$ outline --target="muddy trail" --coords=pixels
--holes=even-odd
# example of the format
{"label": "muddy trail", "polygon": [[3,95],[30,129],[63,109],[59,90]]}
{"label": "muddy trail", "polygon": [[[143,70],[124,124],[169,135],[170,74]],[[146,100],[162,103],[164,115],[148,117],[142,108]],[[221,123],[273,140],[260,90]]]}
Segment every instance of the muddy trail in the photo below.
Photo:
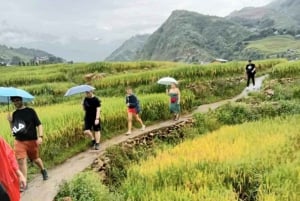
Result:
{"label": "muddy trail", "polygon": [[[180,122],[191,118],[194,113],[205,113],[209,111],[209,110],[213,110],[229,102],[233,102],[243,97],[248,96],[246,95],[254,89],[247,90],[245,88],[240,94],[230,99],[223,100],[215,103],[208,104],[202,105],[198,107],[190,114],[185,115],[180,117],[179,121],[173,121],[173,120],[161,122],[147,127],[144,131],[134,130],[131,135],[128,136],[124,134],[105,141],[101,143],[100,150],[95,151],[93,150],[88,150],[84,152],[78,154],[68,159],[63,163],[53,168],[48,170],[49,179],[47,181],[43,181],[41,175],[36,175],[33,180],[28,183],[28,189],[21,194],[21,201],[53,201],[56,195],[59,190],[59,186],[65,181],[69,181],[78,173],[89,167],[96,158],[103,154],[105,150],[109,147],[113,145],[119,144],[127,140],[149,132],[155,130],[162,128],[168,127],[179,123]],[[256,83],[256,90],[261,90],[262,82],[267,76],[263,76],[255,79]]]}

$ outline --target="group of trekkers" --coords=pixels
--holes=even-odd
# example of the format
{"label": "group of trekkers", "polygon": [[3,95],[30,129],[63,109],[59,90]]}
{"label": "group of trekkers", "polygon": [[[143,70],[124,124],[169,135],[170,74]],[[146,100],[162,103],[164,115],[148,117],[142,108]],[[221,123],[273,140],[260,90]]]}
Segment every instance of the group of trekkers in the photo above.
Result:
{"label": "group of trekkers", "polygon": [[[0,139],[0,154],[1,158],[0,169],[0,201],[20,201],[20,192],[26,190],[27,174],[27,157],[40,168],[43,180],[47,180],[48,176],[47,171],[44,167],[42,159],[39,156],[39,145],[41,145],[43,141],[43,127],[39,118],[34,109],[25,106],[21,97],[17,96],[13,96],[9,98],[16,108],[12,115],[8,114],[7,119],[10,125],[13,134],[15,138],[14,145],[14,151],[10,146],[1,136]],[[91,141],[91,145],[95,150],[99,150],[100,146],[100,142],[101,120],[100,116],[101,110],[101,100],[94,95],[93,91],[86,91],[82,105],[85,112],[84,121],[84,134],[90,137]],[[132,132],[132,124],[133,116],[140,123],[142,132],[146,127],[139,115],[141,110],[138,98],[133,92],[132,87],[127,87],[125,101],[127,108],[128,130],[125,135],[130,135]],[[176,83],[171,83],[170,88],[165,91],[170,96],[169,107],[170,111],[173,115],[173,120],[177,121],[179,119],[180,111],[180,102],[181,98],[180,91]],[[245,70],[247,77],[247,89],[249,89],[250,79],[252,80],[253,88],[255,88],[255,77],[256,69],[255,65],[249,60]]]}

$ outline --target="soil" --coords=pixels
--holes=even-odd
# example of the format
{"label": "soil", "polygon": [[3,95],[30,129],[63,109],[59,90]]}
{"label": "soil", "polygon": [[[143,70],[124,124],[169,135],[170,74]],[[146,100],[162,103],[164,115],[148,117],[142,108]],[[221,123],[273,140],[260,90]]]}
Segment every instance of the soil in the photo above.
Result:
{"label": "soil", "polygon": [[[28,189],[21,194],[21,201],[53,201],[54,198],[59,190],[61,184],[66,181],[70,181],[76,174],[84,170],[90,166],[95,159],[104,153],[105,149],[113,145],[119,144],[129,139],[143,134],[153,130],[173,125],[178,122],[171,120],[158,123],[154,125],[149,126],[143,131],[138,130],[134,130],[131,135],[121,135],[113,138],[104,142],[100,144],[100,149],[96,151],[88,150],[66,160],[63,164],[59,165],[52,169],[48,170],[49,179],[43,182],[42,175],[37,175],[33,180],[28,183]],[[263,76],[256,79],[256,89],[244,89],[242,93],[230,99],[220,101],[215,103],[203,105],[200,106],[190,114],[186,115],[180,117],[180,120],[191,118],[192,114],[202,112],[200,113],[205,113],[229,102],[233,102],[241,98],[246,96],[250,91],[257,90],[261,90],[262,82],[267,76]]]}

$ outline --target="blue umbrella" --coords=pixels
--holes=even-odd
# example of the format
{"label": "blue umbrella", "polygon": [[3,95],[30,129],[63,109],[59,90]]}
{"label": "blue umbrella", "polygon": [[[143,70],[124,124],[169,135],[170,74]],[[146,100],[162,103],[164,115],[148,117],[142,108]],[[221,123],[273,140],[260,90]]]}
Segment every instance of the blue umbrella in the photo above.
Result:
{"label": "blue umbrella", "polygon": [[95,90],[95,88],[89,85],[83,84],[85,85],[80,85],[73,87],[69,89],[68,90],[65,94],[64,96],[68,96],[80,93],[87,92]]}
{"label": "blue umbrella", "polygon": [[8,103],[9,106],[10,97],[16,96],[21,97],[22,97],[24,103],[25,102],[29,102],[33,100],[35,98],[30,93],[24,90],[12,87],[0,87],[0,103]]}

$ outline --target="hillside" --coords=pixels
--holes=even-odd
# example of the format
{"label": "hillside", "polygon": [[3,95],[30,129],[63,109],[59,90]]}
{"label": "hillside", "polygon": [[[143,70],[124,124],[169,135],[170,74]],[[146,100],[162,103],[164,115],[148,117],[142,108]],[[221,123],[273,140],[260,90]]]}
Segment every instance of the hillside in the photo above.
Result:
{"label": "hillside", "polygon": [[225,18],[232,20],[252,29],[254,31],[260,32],[263,30],[271,29],[274,33],[274,30],[284,31],[293,34],[299,30],[300,30],[300,15],[298,11],[300,8],[300,2],[296,0],[277,0],[263,7],[250,7],[244,8],[238,11],[233,12]]}
{"label": "hillside", "polygon": [[142,49],[145,43],[149,36],[149,34],[144,34],[146,35],[137,35],[131,38],[126,41],[118,48],[108,57],[104,60],[109,61],[130,61],[135,59],[136,57],[136,53]]}
{"label": "hillside", "polygon": [[41,50],[25,48],[24,47],[16,48],[8,47],[4,45],[0,45],[0,61],[1,65],[7,65],[5,64],[14,65],[19,65],[19,63],[27,64],[31,63],[58,63],[63,62],[63,58],[57,57],[51,54]]}
{"label": "hillside", "polygon": [[285,52],[290,49],[295,49],[292,43],[285,43],[286,39],[280,44],[293,46],[285,46],[284,50],[280,47],[275,45],[272,50],[266,51],[259,45],[254,48],[248,44],[260,43],[262,39],[272,42],[272,38],[276,44],[278,38],[274,37],[282,35],[284,39],[287,34],[294,38],[296,44],[300,34],[300,14],[297,12],[300,8],[300,1],[292,0],[278,0],[262,7],[247,7],[233,12],[225,18],[203,15],[198,13],[180,10],[173,11],[169,18],[152,34],[148,38],[143,45],[141,40],[138,47],[144,46],[140,51],[132,51],[131,46],[135,47],[134,41],[129,40],[125,43],[108,58],[112,61],[117,61],[121,59],[115,56],[121,52],[121,58],[124,59],[136,58],[134,60],[161,60],[189,62],[194,63],[209,62],[216,58],[221,58],[229,60],[245,60],[249,58],[256,59],[261,59],[275,56],[269,52],[275,52],[276,57],[283,57],[291,59],[298,59],[297,54]]}
{"label": "hillside", "polygon": [[281,58],[296,59],[300,58],[300,40],[297,40],[293,37],[289,35],[283,35],[281,36],[272,36],[261,39],[260,40],[250,41],[246,47],[241,53],[241,55],[247,55],[251,57],[260,57],[277,58]]}
{"label": "hillside", "polygon": [[178,10],[173,12],[163,25],[149,37],[144,47],[138,55],[138,58],[142,60],[168,60],[194,62],[206,62],[216,57],[232,58],[234,55],[234,50],[239,49],[239,43],[249,36],[249,31],[241,26],[228,20],[218,17],[208,16],[188,11]]}

